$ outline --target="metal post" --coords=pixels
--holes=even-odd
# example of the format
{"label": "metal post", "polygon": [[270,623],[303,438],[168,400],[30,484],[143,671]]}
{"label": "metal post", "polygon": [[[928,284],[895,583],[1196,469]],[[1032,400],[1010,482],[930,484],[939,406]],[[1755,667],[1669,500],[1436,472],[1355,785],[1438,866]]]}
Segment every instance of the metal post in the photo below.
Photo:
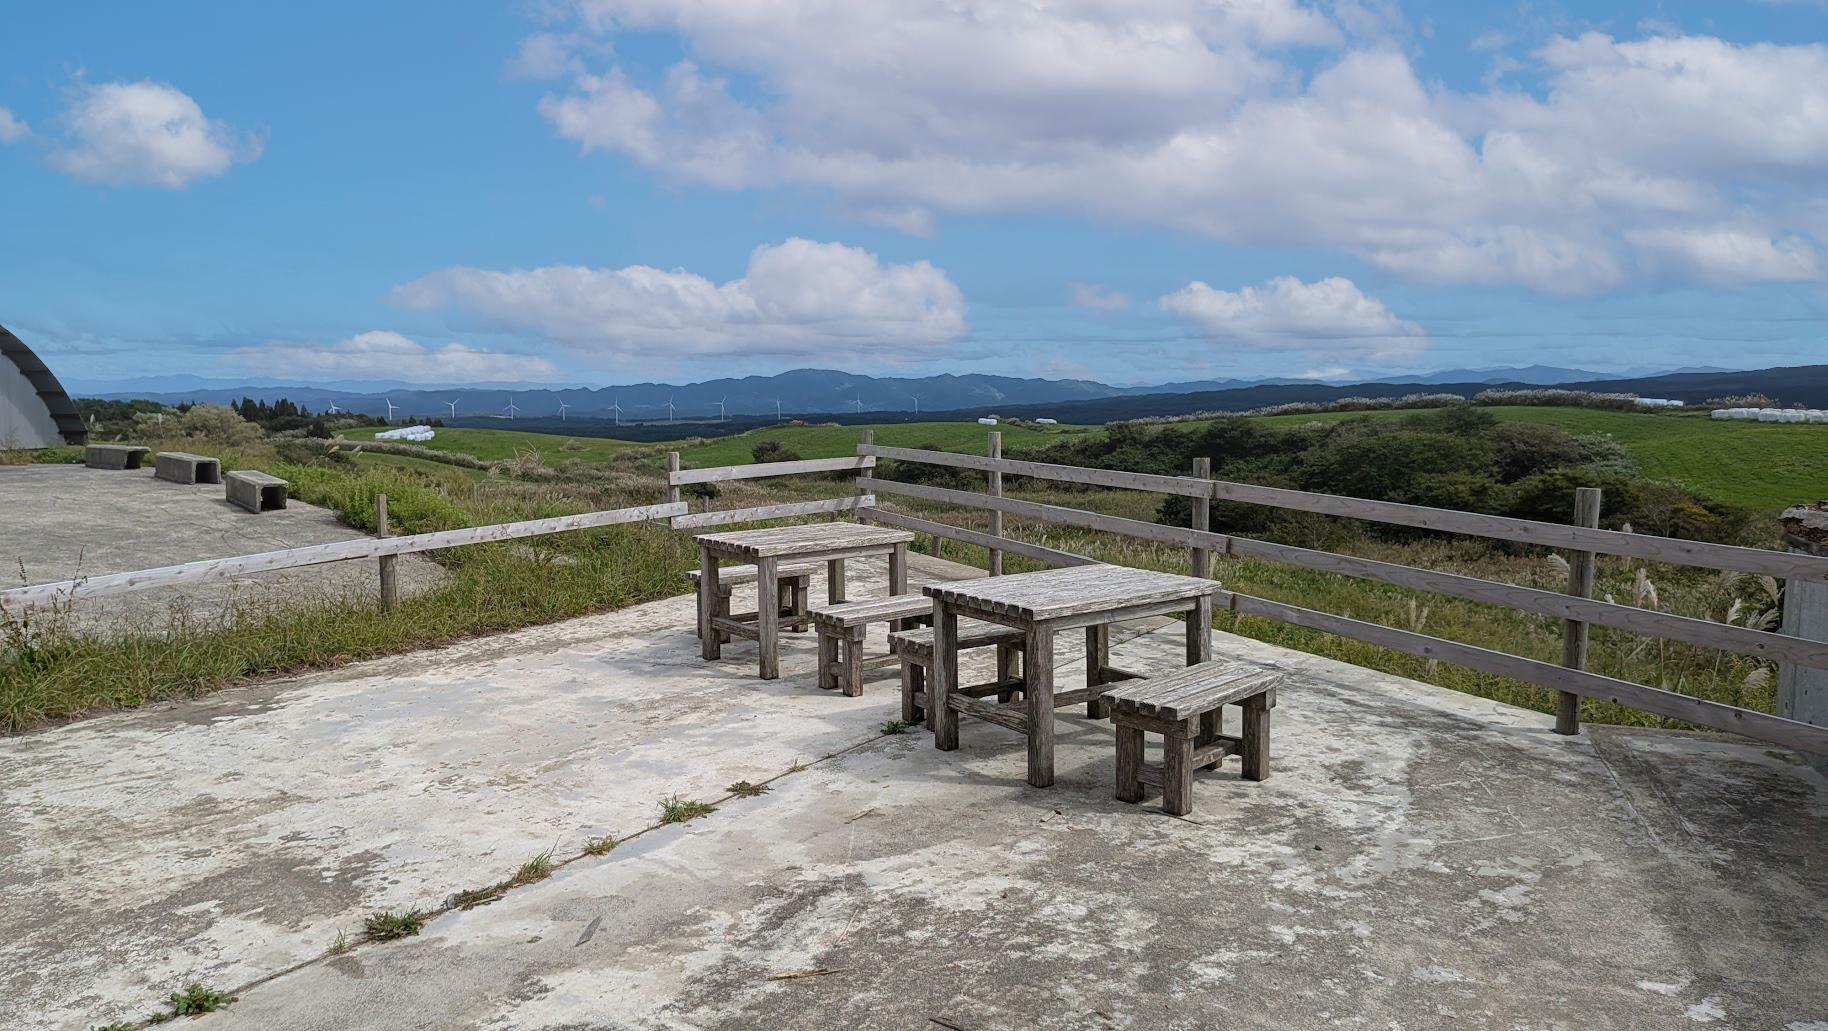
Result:
{"label": "metal post", "polygon": [[[1780,662],[1776,703],[1776,715],[1818,726],[1828,726],[1828,671]],[[1790,578],[1783,587],[1781,631],[1784,635],[1828,643],[1828,583]],[[1792,552],[1828,557],[1828,499],[1786,510],[1782,515],[1786,548]],[[1805,756],[1824,776],[1828,776],[1828,754]]]}
{"label": "metal post", "polygon": [[[993,470],[987,473],[987,492],[989,496],[1000,498],[1003,494],[1003,477],[1001,471]],[[989,431],[986,456],[995,461],[1002,458],[1001,431]],[[988,571],[991,576],[1002,576],[1004,554],[1001,549],[993,548],[989,550]],[[1003,512],[995,510],[989,512],[989,534],[1000,538],[1003,534]]]}
{"label": "metal post", "polygon": [[[381,605],[384,611],[393,611],[398,608],[397,555],[385,555],[378,558]],[[381,539],[390,536],[386,494],[377,494],[375,498],[376,520],[376,536]]]}
{"label": "metal post", "polygon": [[[1192,514],[1191,527],[1196,530],[1210,531],[1211,497],[1210,492],[1198,498],[1189,498]],[[1211,579],[1212,559],[1210,550],[1196,547],[1192,553],[1192,576],[1204,579]],[[1193,459],[1193,476],[1203,479],[1211,479],[1211,460],[1205,456]]]}
{"label": "metal post", "polygon": [[[1596,554],[1590,551],[1571,551],[1568,556],[1569,572],[1567,595],[1583,598],[1592,598],[1596,572]],[[1567,668],[1585,671],[1588,667],[1589,647],[1589,625],[1583,621],[1565,619],[1564,624],[1564,644],[1562,664]],[[1576,488],[1573,525],[1591,528],[1598,527],[1602,501],[1602,491],[1598,488]],[[1563,691],[1557,692],[1555,732],[1564,735],[1577,734],[1580,727],[1579,695]]]}

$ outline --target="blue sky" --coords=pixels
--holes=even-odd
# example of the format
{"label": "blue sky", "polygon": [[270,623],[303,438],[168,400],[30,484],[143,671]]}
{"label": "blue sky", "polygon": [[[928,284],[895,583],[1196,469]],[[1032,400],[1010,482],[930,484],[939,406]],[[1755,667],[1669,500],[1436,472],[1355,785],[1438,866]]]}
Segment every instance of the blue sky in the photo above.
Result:
{"label": "blue sky", "polygon": [[282,379],[612,383],[828,366],[873,373],[993,372],[1142,382],[1227,376],[1363,376],[1448,367],[1546,363],[1607,370],[1699,364],[1746,367],[1828,360],[1828,8],[1817,2],[1479,5],[1296,0],[824,5],[708,0],[547,0],[539,3],[315,4],[305,16],[264,4],[32,5],[8,14],[9,57],[0,79],[0,318],[77,383],[170,373]]}

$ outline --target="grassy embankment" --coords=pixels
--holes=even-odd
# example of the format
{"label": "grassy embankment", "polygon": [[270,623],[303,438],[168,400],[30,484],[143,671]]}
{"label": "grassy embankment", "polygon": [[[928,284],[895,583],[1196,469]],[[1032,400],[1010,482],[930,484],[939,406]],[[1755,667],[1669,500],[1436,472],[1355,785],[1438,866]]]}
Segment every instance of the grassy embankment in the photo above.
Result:
{"label": "grassy embankment", "polygon": [[[316,597],[219,613],[176,614],[154,634],[108,638],[74,630],[54,615],[36,614],[30,625],[0,616],[0,732],[17,732],[48,721],[206,692],[255,677],[319,668],[615,608],[680,592],[683,570],[693,563],[689,537],[658,526],[635,525],[580,531],[514,542],[474,545],[432,554],[448,571],[441,585],[383,613],[370,591],[343,597]],[[373,527],[373,495],[386,492],[396,532],[422,532],[658,502],[663,488],[651,478],[607,475],[587,483],[526,483],[498,477],[477,481],[450,467],[427,463],[431,471],[331,463],[305,465],[285,462],[265,443],[232,448],[194,439],[159,442],[163,447],[222,455],[226,468],[259,467],[287,478],[297,499],[332,509],[355,528]]]}

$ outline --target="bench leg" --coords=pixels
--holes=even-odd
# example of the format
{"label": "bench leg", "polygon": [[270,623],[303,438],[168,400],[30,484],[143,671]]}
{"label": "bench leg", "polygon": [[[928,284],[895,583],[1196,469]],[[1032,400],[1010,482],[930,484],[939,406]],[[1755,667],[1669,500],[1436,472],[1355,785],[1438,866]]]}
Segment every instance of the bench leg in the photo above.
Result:
{"label": "bench leg", "polygon": [[1144,759],[1144,738],[1142,729],[1120,724],[1116,727],[1116,763],[1115,796],[1118,800],[1130,803],[1140,803],[1144,797],[1144,786],[1140,777]]}
{"label": "bench leg", "polygon": [[[1103,685],[1103,669],[1109,665],[1109,625],[1097,625],[1086,628],[1086,675],[1088,688]],[[1108,713],[1105,704],[1099,697],[1086,701],[1086,716],[1090,719],[1101,719]]]}
{"label": "bench leg", "polygon": [[765,680],[779,679],[779,636],[780,614],[778,606],[772,603],[778,598],[778,559],[765,557],[756,562],[758,571],[757,588],[758,609],[756,622],[760,647],[759,676]]}
{"label": "bench leg", "polygon": [[842,683],[844,694],[851,697],[861,696],[863,692],[863,664],[867,626],[861,626],[852,629],[845,643],[842,676]]}
{"label": "bench leg", "polygon": [[1258,781],[1268,779],[1269,768],[1270,710],[1263,695],[1245,699],[1244,707],[1242,755],[1244,779]]}
{"label": "bench leg", "polygon": [[1167,813],[1178,816],[1185,815],[1192,809],[1192,735],[1184,731],[1164,736],[1163,807]]}
{"label": "bench leg", "polygon": [[[1006,683],[1020,679],[1021,674],[1018,657],[1021,653],[1020,647],[1013,644],[999,644],[997,648],[997,677],[999,682]],[[998,696],[999,703],[1008,703],[1023,696],[1020,688],[1009,688],[999,691]]]}
{"label": "bench leg", "polygon": [[[732,603],[733,587],[729,585],[720,585],[715,609],[716,615],[726,618],[731,616],[733,609]],[[733,639],[730,633],[726,630],[718,630],[718,641],[720,645],[731,643]]]}
{"label": "bench leg", "polygon": [[[1223,730],[1223,722],[1222,707],[1201,715],[1199,722],[1199,733],[1195,741],[1196,748],[1209,745],[1217,741]],[[1215,760],[1200,768],[1204,770],[1215,770],[1220,767],[1222,760]]]}
{"label": "bench leg", "polygon": [[839,639],[820,628],[817,633],[818,655],[817,684],[820,689],[834,689],[838,686]]}
{"label": "bench leg", "polygon": [[902,722],[909,725],[926,722],[930,722],[922,706],[916,703],[914,696],[924,690],[924,670],[919,664],[904,655],[901,666]]}
{"label": "bench leg", "polygon": [[928,672],[928,710],[933,723],[934,744],[937,750],[957,750],[959,743],[959,714],[950,708],[948,702],[949,692],[957,682],[958,658],[955,643],[958,630],[958,618],[955,612],[944,608],[942,602],[935,600],[934,649],[932,664]]}

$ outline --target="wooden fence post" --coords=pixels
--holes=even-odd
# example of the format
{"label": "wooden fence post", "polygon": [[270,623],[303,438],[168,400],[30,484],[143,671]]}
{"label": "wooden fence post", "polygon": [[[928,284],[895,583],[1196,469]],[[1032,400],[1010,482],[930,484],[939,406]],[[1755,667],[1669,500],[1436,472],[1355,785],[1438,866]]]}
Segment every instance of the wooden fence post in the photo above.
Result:
{"label": "wooden fence post", "polygon": [[[1191,527],[1196,530],[1210,531],[1211,497],[1207,495],[1199,498],[1189,498],[1192,514]],[[1211,579],[1212,557],[1209,549],[1197,548],[1192,551],[1192,576],[1204,579]],[[1211,458],[1200,457],[1193,460],[1193,476],[1203,479],[1211,479]]]}
{"label": "wooden fence post", "polygon": [[[1828,726],[1828,670],[1804,667],[1793,663],[1779,662],[1776,715],[1818,726]],[[1790,577],[1783,588],[1781,632],[1787,636],[1815,641],[1828,641],[1828,584]],[[1789,552],[1828,557],[1828,499],[1811,506],[1797,506],[1783,512],[1784,540]],[[1828,753],[1804,755],[1822,773],[1828,777]]]}
{"label": "wooden fence post", "polygon": [[[1003,497],[1003,476],[1000,471],[992,470],[987,473],[987,493],[993,497]],[[1004,553],[1001,549],[993,548],[989,550],[988,571],[991,576],[999,576],[1003,574]],[[987,456],[992,459],[1002,459],[1001,432],[992,430],[988,433]],[[1003,513],[993,509],[989,514],[988,532],[995,537],[1003,537]]]}
{"label": "wooden fence post", "polygon": [[[393,611],[398,608],[397,555],[385,555],[378,558],[381,605],[384,611]],[[382,493],[375,496],[376,524],[376,537],[383,538],[390,536],[386,494]]]}
{"label": "wooden fence post", "polygon": [[[865,446],[874,446],[874,431],[865,429],[862,434],[861,444]],[[868,494],[869,489],[859,486],[855,492],[859,497]],[[840,520],[840,514],[835,512],[830,515],[830,521],[835,522]]]}
{"label": "wooden fence post", "polygon": [[[1589,625],[1584,621],[1564,619],[1563,667],[1587,671],[1589,652]],[[1567,593],[1573,597],[1592,598],[1596,573],[1596,553],[1589,551],[1574,551],[1569,553],[1569,576]],[[1576,488],[1573,524],[1594,529],[1598,526],[1602,502],[1602,491],[1598,488]],[[1579,696],[1570,692],[1557,692],[1554,732],[1564,735],[1577,734],[1580,727]]]}
{"label": "wooden fence post", "polygon": [[679,452],[669,450],[666,454],[666,470],[668,474],[667,499],[668,503],[676,503],[682,500],[681,488],[671,482],[671,474],[679,471],[681,467]]}

